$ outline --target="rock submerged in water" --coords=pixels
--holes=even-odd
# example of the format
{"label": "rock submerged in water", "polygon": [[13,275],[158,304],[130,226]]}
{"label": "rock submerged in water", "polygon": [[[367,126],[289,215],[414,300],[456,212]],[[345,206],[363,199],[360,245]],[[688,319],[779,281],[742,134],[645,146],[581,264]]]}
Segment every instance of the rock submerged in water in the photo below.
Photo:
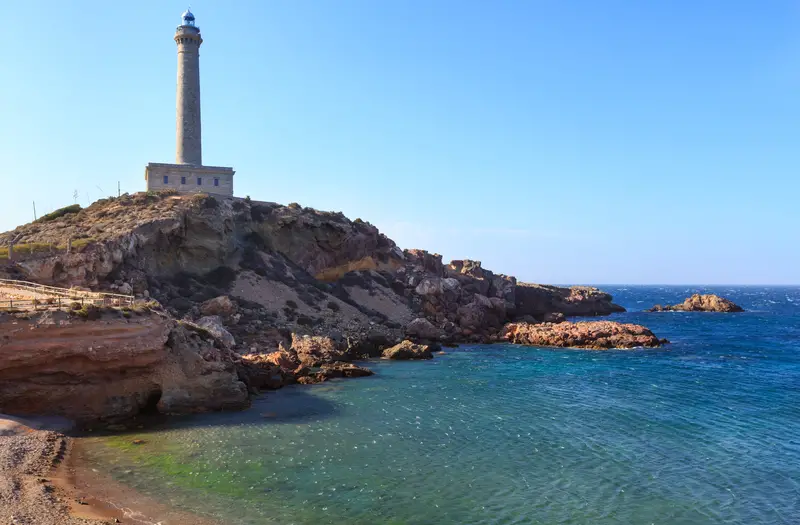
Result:
{"label": "rock submerged in water", "polygon": [[573,323],[569,322],[536,324],[522,323],[511,323],[505,326],[502,336],[508,342],[530,346],[540,346],[566,348],[578,348],[602,350],[615,348],[626,349],[641,347],[655,348],[669,342],[658,338],[645,326],[607,321],[593,321]]}
{"label": "rock submerged in water", "polygon": [[651,312],[674,311],[697,312],[721,312],[725,313],[744,312],[743,308],[727,299],[713,294],[695,294],[690,297],[680,304],[663,306],[657,305],[646,311]]}

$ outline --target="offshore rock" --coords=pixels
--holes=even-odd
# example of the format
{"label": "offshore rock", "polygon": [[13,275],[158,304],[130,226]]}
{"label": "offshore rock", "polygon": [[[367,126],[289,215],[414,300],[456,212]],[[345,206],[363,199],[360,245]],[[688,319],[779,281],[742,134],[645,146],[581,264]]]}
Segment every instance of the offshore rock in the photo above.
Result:
{"label": "offshore rock", "polygon": [[406,340],[398,344],[385,350],[382,356],[384,359],[397,360],[425,359],[432,359],[432,348],[430,345],[418,344]]}
{"label": "offshore rock", "polygon": [[743,308],[729,300],[713,294],[699,295],[701,294],[695,294],[690,297],[680,304],[663,306],[657,305],[646,311],[650,312],[671,311],[700,312],[721,312],[725,313],[744,312]]}
{"label": "offshore rock", "polygon": [[510,343],[533,346],[581,348],[601,350],[615,348],[627,349],[641,347],[658,347],[669,341],[658,339],[650,330],[643,326],[606,321],[574,322],[534,324],[522,323],[511,323],[505,326],[502,337]]}

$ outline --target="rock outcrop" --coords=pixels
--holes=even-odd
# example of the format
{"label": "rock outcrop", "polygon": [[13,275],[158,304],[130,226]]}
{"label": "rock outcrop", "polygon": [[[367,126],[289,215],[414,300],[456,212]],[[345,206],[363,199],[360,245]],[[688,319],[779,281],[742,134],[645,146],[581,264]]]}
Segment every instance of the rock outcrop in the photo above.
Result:
{"label": "rock outcrop", "polygon": [[[355,365],[343,364],[359,358],[428,359],[437,344],[486,343],[501,340],[504,325],[513,321],[562,321],[565,316],[604,315],[622,310],[609,295],[589,287],[562,288],[517,282],[515,277],[490,272],[478,261],[463,259],[444,264],[440,255],[420,250],[402,250],[368,222],[310,208],[211,195],[182,195],[166,192],[129,195],[99,201],[84,209],[73,207],[0,235],[0,245],[16,242],[15,260],[0,260],[0,276],[51,285],[133,294],[164,305],[160,337],[147,333],[142,320],[115,320],[123,330],[141,331],[141,342],[126,342],[133,350],[122,355],[106,348],[103,336],[115,341],[109,331],[90,337],[67,324],[64,328],[77,343],[73,352],[90,357],[75,357],[67,351],[48,368],[47,379],[26,381],[10,372],[0,394],[19,400],[39,392],[34,386],[48,381],[64,386],[65,397],[52,405],[54,412],[111,417],[151,410],[177,412],[241,406],[249,393],[288,385],[367,374]],[[45,358],[34,351],[37,344],[29,340],[22,354],[33,364]],[[47,407],[32,398],[29,410]],[[52,391],[42,391],[43,399],[54,400]],[[49,334],[38,330],[36,337],[48,340]],[[60,365],[68,371],[59,376]]]}
{"label": "rock outcrop", "polygon": [[209,330],[225,329],[232,337],[226,339],[241,354],[274,352],[292,333],[313,336],[338,335],[351,349],[369,346],[376,336],[394,344],[407,337],[420,342],[489,342],[496,339],[505,322],[529,318],[539,321],[559,315],[602,315],[623,310],[612,303],[609,295],[589,287],[566,288],[520,283],[514,277],[493,273],[474,260],[454,260],[445,265],[440,255],[420,250],[402,250],[370,224],[360,220],[350,221],[340,213],[322,212],[294,204],[283,206],[273,203],[205,195],[180,195],[167,193],[126,195],[97,202],[84,209],[77,209],[0,234],[0,245],[14,240],[18,246],[47,247],[20,259],[7,269],[17,278],[46,284],[114,291],[129,291],[156,299],[175,317],[209,324]]}
{"label": "rock outcrop", "polygon": [[62,312],[27,315],[0,315],[0,412],[23,414],[46,414],[63,416],[83,422],[102,420],[109,421],[127,419],[145,412],[176,413],[245,408],[250,403],[245,386],[238,378],[233,355],[207,332],[151,312],[135,313],[112,311],[103,313],[99,320],[90,321]]}
{"label": "rock outcrop", "polygon": [[569,288],[526,283],[519,283],[515,290],[516,312],[517,316],[529,315],[540,320],[548,313],[559,313],[569,316],[599,316],[619,312],[625,312],[624,308],[613,303],[611,295],[592,287],[577,286]]}
{"label": "rock outcrop", "polygon": [[510,343],[533,346],[594,349],[601,350],[614,348],[627,349],[641,347],[658,347],[668,341],[659,339],[648,329],[642,326],[633,324],[624,324],[608,321],[572,322],[534,324],[524,323],[511,323],[505,326],[502,337]]}
{"label": "rock outcrop", "polygon": [[721,312],[725,313],[744,312],[743,308],[729,300],[716,295],[710,294],[703,295],[699,294],[694,294],[682,303],[674,305],[657,305],[646,311],[651,312],[673,311],[694,312]]}
{"label": "rock outcrop", "polygon": [[430,345],[418,344],[406,340],[384,351],[382,357],[386,359],[397,360],[426,359],[432,359],[432,348]]}

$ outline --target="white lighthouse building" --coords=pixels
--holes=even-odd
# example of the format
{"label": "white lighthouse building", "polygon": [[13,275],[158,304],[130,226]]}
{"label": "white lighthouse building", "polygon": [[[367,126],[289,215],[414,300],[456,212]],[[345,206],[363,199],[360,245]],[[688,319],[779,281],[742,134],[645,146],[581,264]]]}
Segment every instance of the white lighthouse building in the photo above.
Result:
{"label": "white lighthouse building", "polygon": [[149,163],[145,170],[146,187],[148,191],[171,189],[189,193],[208,193],[232,196],[234,169],[227,167],[202,166],[201,113],[199,64],[199,49],[203,41],[200,30],[196,25],[194,15],[188,10],[182,14],[182,23],[176,30],[174,38],[177,45],[178,62],[177,73],[176,129],[176,164]]}

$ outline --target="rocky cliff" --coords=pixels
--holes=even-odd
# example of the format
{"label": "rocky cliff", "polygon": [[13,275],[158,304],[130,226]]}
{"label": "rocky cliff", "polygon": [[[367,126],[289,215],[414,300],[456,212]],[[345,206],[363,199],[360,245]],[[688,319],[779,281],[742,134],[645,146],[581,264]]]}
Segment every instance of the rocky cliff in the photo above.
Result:
{"label": "rocky cliff", "polygon": [[207,332],[195,326],[177,322],[161,314],[144,310],[139,311],[98,311],[98,319],[87,319],[64,312],[12,315],[0,314],[0,413],[60,415],[83,422],[102,420],[108,421],[123,420],[145,412],[176,413],[243,408],[249,405],[247,389],[239,380],[232,353],[224,348]]}
{"label": "rocky cliff", "polygon": [[421,250],[402,250],[371,224],[335,213],[235,198],[161,193],[128,195],[99,201],[85,209],[71,207],[0,235],[0,246],[16,243],[12,258],[0,259],[0,276],[52,285],[133,294],[158,306],[147,314],[131,317],[130,312],[107,311],[102,319],[84,323],[58,312],[48,317],[7,316],[0,319],[0,410],[10,406],[21,412],[61,414],[80,419],[119,419],[151,410],[170,413],[246,406],[248,393],[291,383],[368,375],[369,371],[340,363],[363,357],[429,357],[436,344],[503,341],[503,326],[512,321],[531,323],[563,320],[565,315],[603,315],[621,310],[607,293],[588,287],[563,288],[517,282],[515,277],[493,273],[474,260],[455,260],[445,265],[441,256]]}
{"label": "rocky cliff", "polygon": [[61,215],[46,222],[35,222],[0,235],[0,245],[15,239],[17,245],[78,246],[69,252],[46,253],[20,260],[8,268],[16,277],[41,283],[134,293],[158,299],[175,317],[196,320],[203,316],[203,303],[219,296],[229,296],[234,305],[222,321],[243,352],[273,350],[291,332],[328,335],[367,344],[371,341],[396,342],[408,331],[413,338],[448,342],[496,340],[504,323],[514,320],[541,321],[551,315],[603,315],[623,309],[613,304],[609,295],[588,287],[561,288],[517,282],[514,277],[494,273],[482,267],[479,261],[457,260],[444,265],[441,256],[420,250],[402,250],[367,221],[350,221],[340,213],[322,212],[294,204],[289,206],[209,195],[138,194],[99,201],[85,209]]}

